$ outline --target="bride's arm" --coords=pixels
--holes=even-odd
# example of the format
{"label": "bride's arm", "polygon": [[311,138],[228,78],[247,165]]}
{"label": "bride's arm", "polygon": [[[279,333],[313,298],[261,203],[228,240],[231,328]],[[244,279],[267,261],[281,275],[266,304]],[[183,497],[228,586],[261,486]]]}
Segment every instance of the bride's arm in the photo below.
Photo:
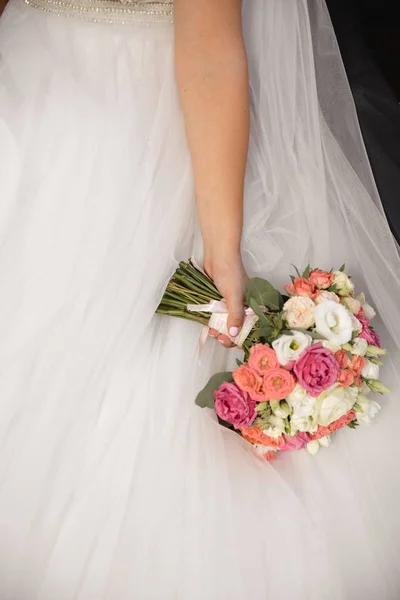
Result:
{"label": "bride's arm", "polygon": [[175,0],[175,32],[176,72],[193,166],[197,203],[205,253],[205,267],[228,302],[229,312],[228,325],[233,336],[242,323],[244,292],[246,277],[241,261],[240,246],[242,228],[243,192],[249,133],[249,101],[247,60],[242,34],[241,11],[241,0]]}

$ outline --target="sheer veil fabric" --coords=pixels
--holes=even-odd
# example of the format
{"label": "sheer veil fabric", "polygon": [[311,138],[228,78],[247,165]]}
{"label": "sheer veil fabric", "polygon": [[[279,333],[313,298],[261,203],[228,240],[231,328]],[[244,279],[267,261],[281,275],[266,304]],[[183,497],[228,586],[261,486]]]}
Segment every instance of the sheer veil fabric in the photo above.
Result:
{"label": "sheer veil fabric", "polygon": [[320,0],[244,0],[243,21],[250,68],[252,123],[245,196],[244,260],[251,275],[261,274],[280,286],[287,282],[291,263],[333,268],[344,263],[378,310],[383,341],[390,351],[383,378],[393,389],[373,427],[344,432],[314,459],[303,452],[288,454],[269,464],[257,460],[240,438],[219,427],[211,414],[194,406],[195,393],[213,373],[233,365],[234,356],[210,341],[198,361],[198,327],[153,315],[162,293],[178,261],[200,251],[190,162],[174,75],[172,25],[154,20],[151,25],[89,22],[33,9],[19,0],[11,0],[0,22],[0,480],[0,599],[8,600],[240,600],[244,598],[284,600],[294,594],[300,600],[398,599],[399,595],[400,483],[397,442],[400,413],[399,340],[400,261],[376,191],[358,126],[354,106],[324,1]]}

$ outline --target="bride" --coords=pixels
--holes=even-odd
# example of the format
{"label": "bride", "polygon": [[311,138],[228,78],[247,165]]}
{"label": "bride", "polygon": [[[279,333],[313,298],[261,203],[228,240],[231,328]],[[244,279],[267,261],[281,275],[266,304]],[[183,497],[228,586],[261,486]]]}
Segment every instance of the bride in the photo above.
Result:
{"label": "bride", "polygon": [[[293,597],[303,600],[397,600],[400,596],[400,479],[398,463],[400,312],[400,261],[375,188],[324,0],[242,0],[163,0],[11,0],[0,22],[0,599],[7,600],[284,600]],[[231,336],[242,326],[245,275],[262,275],[280,286],[287,281],[293,263],[331,269],[345,263],[360,290],[365,290],[381,317],[379,328],[389,353],[383,380],[394,389],[372,427],[341,432],[329,449],[312,458],[303,452],[285,454],[272,464],[260,462],[242,441],[193,404],[194,397],[213,372],[223,370],[236,356],[229,339],[214,331],[199,359],[197,325],[153,315],[177,262],[194,254],[205,266],[228,301]]]}

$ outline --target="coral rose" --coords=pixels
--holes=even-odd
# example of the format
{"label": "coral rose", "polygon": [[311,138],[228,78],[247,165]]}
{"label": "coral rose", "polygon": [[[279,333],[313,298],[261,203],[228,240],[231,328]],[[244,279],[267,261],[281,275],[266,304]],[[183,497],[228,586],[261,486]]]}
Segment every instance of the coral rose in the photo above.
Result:
{"label": "coral rose", "polygon": [[314,284],[305,278],[300,278],[298,277],[294,279],[293,284],[296,296],[314,298],[316,294],[316,289]]}
{"label": "coral rose", "polygon": [[261,377],[245,363],[237,369],[233,373],[233,378],[238,388],[243,391],[249,393],[249,394],[253,400],[262,401],[264,400],[264,396],[262,392],[262,387],[263,381]]}
{"label": "coral rose", "polygon": [[277,355],[274,349],[266,345],[262,344],[257,344],[252,346],[250,350],[250,356],[248,362],[249,367],[259,375],[262,376],[269,370],[275,368],[279,366]]}
{"label": "coral rose", "polygon": [[344,350],[338,350],[334,355],[339,365],[340,369],[344,370],[345,369],[349,367],[351,363],[347,354]]}
{"label": "coral rose", "polygon": [[323,271],[315,270],[310,272],[309,278],[310,282],[316,287],[320,289],[326,289],[330,287],[333,281],[334,276],[333,273],[328,273]]}
{"label": "coral rose", "polygon": [[290,372],[282,368],[275,368],[267,372],[263,380],[263,390],[265,399],[272,400],[282,400],[292,392],[295,386],[295,380]]}
{"label": "coral rose", "polygon": [[351,370],[347,369],[343,370],[341,370],[338,375],[337,382],[343,387],[348,387],[354,383],[354,374]]}
{"label": "coral rose", "polygon": [[312,397],[315,397],[330,387],[336,382],[339,370],[339,365],[334,355],[328,350],[323,347],[322,344],[318,343],[306,349],[300,358],[296,363],[294,367],[294,373],[300,385],[306,389]]}
{"label": "coral rose", "polygon": [[277,438],[273,438],[263,433],[264,432],[255,426],[253,427],[241,427],[240,430],[243,438],[247,441],[253,444],[258,444],[272,448],[279,448],[283,445],[284,441],[283,435]]}
{"label": "coral rose", "polygon": [[355,376],[356,375],[360,375],[366,364],[366,360],[363,356],[352,356],[351,369]]}
{"label": "coral rose", "polygon": [[247,393],[242,391],[233,383],[224,382],[214,393],[215,399],[215,410],[218,416],[223,420],[237,428],[244,426],[248,426],[253,423],[257,416],[255,409],[256,403],[251,399]]}
{"label": "coral rose", "polygon": [[343,416],[339,419],[329,425],[328,428],[330,431],[332,433],[346,426],[352,421],[356,418],[356,414],[354,410],[351,410],[350,412]]}

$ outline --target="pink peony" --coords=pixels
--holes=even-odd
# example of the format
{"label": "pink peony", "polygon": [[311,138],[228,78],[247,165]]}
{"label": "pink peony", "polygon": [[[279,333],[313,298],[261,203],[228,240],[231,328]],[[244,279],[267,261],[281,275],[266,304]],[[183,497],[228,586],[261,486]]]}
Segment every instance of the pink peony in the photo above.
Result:
{"label": "pink peony", "polygon": [[294,373],[300,385],[307,390],[312,397],[316,397],[335,383],[337,379],[339,370],[339,365],[335,357],[332,352],[324,348],[320,342],[307,348],[302,354],[294,367]]}
{"label": "pink peony", "polygon": [[214,393],[215,399],[215,410],[218,416],[223,420],[237,428],[250,426],[258,416],[255,410],[256,402],[252,400],[247,393],[242,391],[233,383],[224,382]]}
{"label": "pink peony", "polygon": [[285,442],[280,448],[281,451],[292,451],[299,450],[303,449],[306,445],[313,438],[307,433],[299,433],[295,436],[284,436]]}
{"label": "pink peony", "polygon": [[362,330],[358,337],[365,339],[369,345],[376,346],[380,348],[381,346],[379,337],[377,333],[369,327],[370,321],[366,318],[364,313],[361,310],[357,317],[360,322],[362,326]]}

